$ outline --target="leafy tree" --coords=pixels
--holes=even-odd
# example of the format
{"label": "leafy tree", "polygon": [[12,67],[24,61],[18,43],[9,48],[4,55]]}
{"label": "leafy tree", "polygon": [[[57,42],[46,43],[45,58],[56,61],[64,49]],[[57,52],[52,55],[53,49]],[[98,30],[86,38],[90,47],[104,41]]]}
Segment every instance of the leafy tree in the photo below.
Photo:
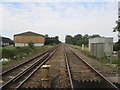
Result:
{"label": "leafy tree", "polygon": [[89,38],[101,37],[101,36],[97,34],[92,34],[94,35],[89,36]]}
{"label": "leafy tree", "polygon": [[33,49],[34,49],[34,43],[30,42],[28,42],[28,47],[29,47]]}
{"label": "leafy tree", "polygon": [[118,21],[116,21],[117,26],[113,28],[113,32],[117,32],[116,31],[120,32],[120,22]]}
{"label": "leafy tree", "polygon": [[115,52],[116,51],[119,51],[120,49],[120,21],[116,21],[116,25],[117,23],[116,27],[113,28],[113,32],[118,32],[118,42],[115,43],[113,48]]}
{"label": "leafy tree", "polygon": [[54,44],[56,44],[60,43],[59,38],[58,36],[53,37],[49,37],[46,33],[45,38],[45,45]]}
{"label": "leafy tree", "polygon": [[80,34],[78,34],[74,36],[75,41],[80,40],[82,39],[82,35]]}
{"label": "leafy tree", "polygon": [[99,36],[101,35],[95,34],[90,36],[87,34],[86,33],[83,37],[81,34],[78,34],[73,37],[71,35],[67,35],[65,39],[65,43],[76,45],[81,46],[83,44],[86,46],[88,46],[88,42],[89,38],[101,37]]}
{"label": "leafy tree", "polygon": [[65,43],[70,44],[75,44],[74,39],[71,35],[67,35],[65,39]]}
{"label": "leafy tree", "polygon": [[83,37],[83,39],[89,39],[89,35],[87,34],[86,33]]}
{"label": "leafy tree", "polygon": [[118,32],[119,33],[118,36],[119,40],[118,38],[118,43],[120,43],[120,21],[116,21],[117,26],[113,28],[113,32]]}

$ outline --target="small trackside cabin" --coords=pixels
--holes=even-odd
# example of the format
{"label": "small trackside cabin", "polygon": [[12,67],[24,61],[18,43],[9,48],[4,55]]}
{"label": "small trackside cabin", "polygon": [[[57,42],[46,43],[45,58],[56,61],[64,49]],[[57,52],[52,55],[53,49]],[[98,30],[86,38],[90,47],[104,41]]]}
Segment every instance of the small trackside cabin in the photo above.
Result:
{"label": "small trackside cabin", "polygon": [[30,32],[26,32],[14,35],[14,42],[16,47],[28,46],[29,41],[30,42],[34,43],[34,46],[43,46],[45,42],[45,37],[43,35],[32,32],[28,31]]}

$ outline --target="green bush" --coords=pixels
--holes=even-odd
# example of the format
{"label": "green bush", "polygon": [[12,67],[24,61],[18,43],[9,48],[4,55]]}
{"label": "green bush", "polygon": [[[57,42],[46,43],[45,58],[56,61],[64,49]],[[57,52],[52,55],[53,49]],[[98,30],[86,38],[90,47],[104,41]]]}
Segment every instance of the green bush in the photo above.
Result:
{"label": "green bush", "polygon": [[13,59],[15,57],[13,56],[22,57],[26,57],[26,55],[30,53],[31,51],[32,53],[32,49],[28,47],[17,47],[14,49],[9,49],[3,48],[2,51],[2,58],[8,58]]}
{"label": "green bush", "polygon": [[120,49],[120,44],[115,44],[113,47],[114,52],[115,51],[119,51]]}
{"label": "green bush", "polygon": [[32,50],[28,47],[17,47],[16,49],[16,53],[19,54],[24,53],[29,54],[31,51]]}
{"label": "green bush", "polygon": [[2,49],[2,58],[11,58],[11,59],[16,55],[16,51],[14,50]]}
{"label": "green bush", "polygon": [[29,48],[34,49],[34,43],[30,42],[28,42],[28,46]]}

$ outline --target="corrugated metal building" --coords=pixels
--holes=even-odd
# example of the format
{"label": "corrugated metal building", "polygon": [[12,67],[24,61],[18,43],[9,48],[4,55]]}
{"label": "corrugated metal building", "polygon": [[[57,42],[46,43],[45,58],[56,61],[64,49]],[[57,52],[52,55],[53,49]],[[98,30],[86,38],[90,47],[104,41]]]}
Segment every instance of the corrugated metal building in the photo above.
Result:
{"label": "corrugated metal building", "polygon": [[45,42],[45,39],[43,35],[32,32],[28,31],[30,32],[26,32],[14,35],[14,40],[15,46],[28,46],[29,41],[30,42],[34,43],[34,46],[43,46]]}

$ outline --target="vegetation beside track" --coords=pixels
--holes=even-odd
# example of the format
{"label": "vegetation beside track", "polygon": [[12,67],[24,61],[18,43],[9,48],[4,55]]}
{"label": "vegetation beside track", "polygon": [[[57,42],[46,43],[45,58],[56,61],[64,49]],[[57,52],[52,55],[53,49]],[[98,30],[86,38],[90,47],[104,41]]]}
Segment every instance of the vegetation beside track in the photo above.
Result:
{"label": "vegetation beside track", "polygon": [[[95,57],[90,55],[90,51],[86,46],[82,52],[82,47],[80,46],[72,45],[68,45],[78,50],[87,56],[91,58],[93,58],[99,60],[100,62],[109,63],[110,63],[110,58],[106,56],[103,58],[99,59]],[[118,64],[116,65],[120,67],[120,60],[115,57],[112,56],[111,58],[112,64]]]}
{"label": "vegetation beside track", "polygon": [[10,68],[13,64],[13,66],[19,63],[25,61],[23,60],[27,60],[32,57],[36,55],[49,49],[53,47],[54,46],[56,45],[46,45],[44,46],[38,47],[34,47],[34,49],[33,49],[29,47],[6,47],[0,48],[2,51],[2,58],[6,58],[10,60],[8,61],[1,61],[0,64],[2,64],[3,68],[4,69],[9,68],[10,65]]}

